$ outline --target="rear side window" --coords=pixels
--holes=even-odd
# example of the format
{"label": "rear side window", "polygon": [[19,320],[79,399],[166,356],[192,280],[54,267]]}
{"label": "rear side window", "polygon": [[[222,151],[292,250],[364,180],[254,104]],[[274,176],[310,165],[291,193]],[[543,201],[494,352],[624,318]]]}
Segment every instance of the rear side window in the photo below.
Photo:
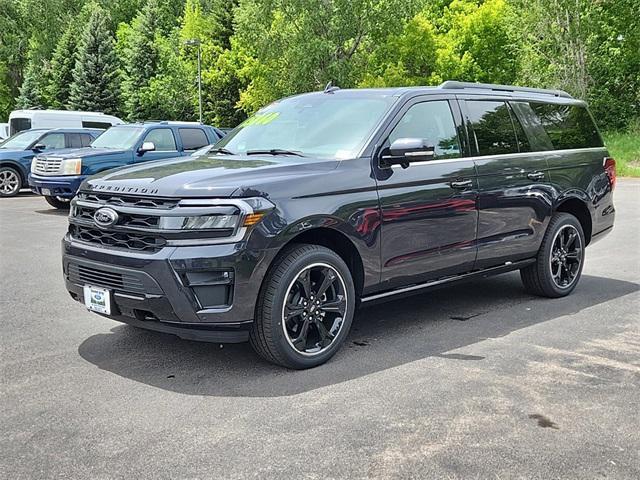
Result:
{"label": "rear side window", "polygon": [[11,118],[9,124],[10,122],[10,136],[22,131],[27,130],[31,128],[31,120],[28,118]]}
{"label": "rear side window", "polygon": [[602,140],[590,115],[585,107],[574,105],[564,105],[537,103],[530,103],[530,104],[550,139],[554,150],[599,147],[603,146]]}
{"label": "rear side window", "polygon": [[505,102],[485,101],[466,101],[467,116],[472,128],[471,135],[471,142],[475,144],[478,155],[492,155],[516,153],[520,151],[530,151],[529,146],[521,126],[518,122],[520,136],[516,135],[510,112]]}
{"label": "rear side window", "polygon": [[202,129],[192,128],[180,128],[179,131],[180,138],[181,138],[184,150],[196,150],[200,148],[209,144],[209,142],[206,135]]}
{"label": "rear side window", "polygon": [[107,129],[111,127],[113,125],[110,123],[104,122],[88,121],[84,121],[83,119],[82,123],[82,127],[85,128]]}
{"label": "rear side window", "polygon": [[66,133],[67,139],[67,146],[70,148],[81,148],[82,146],[81,137],[80,139],[80,134],[76,133],[68,133],[67,135]]}
{"label": "rear side window", "polygon": [[427,144],[435,147],[434,158],[455,158],[460,156],[460,147],[455,125],[448,101],[429,101],[416,104],[410,107],[389,135],[389,143],[400,138],[420,138],[426,140]]}
{"label": "rear side window", "polygon": [[153,142],[157,151],[173,151],[177,150],[174,136],[171,129],[165,128],[158,128],[160,129],[155,129],[149,132],[145,138],[144,142]]}
{"label": "rear side window", "polygon": [[88,147],[94,139],[95,138],[88,134],[80,134],[81,147]]}

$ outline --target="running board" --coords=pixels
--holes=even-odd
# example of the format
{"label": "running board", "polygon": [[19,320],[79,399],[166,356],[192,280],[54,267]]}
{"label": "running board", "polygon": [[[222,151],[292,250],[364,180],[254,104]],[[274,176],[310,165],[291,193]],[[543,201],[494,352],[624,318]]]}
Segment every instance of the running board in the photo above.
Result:
{"label": "running board", "polygon": [[433,288],[461,281],[473,279],[479,277],[486,277],[503,273],[522,268],[535,262],[535,258],[528,259],[515,262],[507,262],[503,265],[486,269],[450,277],[430,281],[380,293],[367,296],[361,298],[361,303],[384,300],[397,295],[409,295],[425,289]]}

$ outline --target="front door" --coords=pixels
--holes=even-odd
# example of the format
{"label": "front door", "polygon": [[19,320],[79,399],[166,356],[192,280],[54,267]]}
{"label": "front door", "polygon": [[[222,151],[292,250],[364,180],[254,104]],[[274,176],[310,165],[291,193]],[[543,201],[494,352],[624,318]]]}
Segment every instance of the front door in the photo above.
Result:
{"label": "front door", "polygon": [[383,288],[392,288],[469,271],[473,269],[476,256],[477,198],[477,180],[473,160],[463,158],[462,137],[457,102],[430,96],[413,100],[406,105],[389,128],[382,150],[397,138],[420,138],[436,148],[431,160],[410,163],[407,168],[397,165],[376,170],[379,198],[382,217],[381,248],[382,278]]}
{"label": "front door", "polygon": [[140,143],[139,147],[145,142],[152,142],[155,146],[155,151],[148,151],[141,155],[135,155],[134,161],[137,163],[168,158],[177,157],[182,155],[178,150],[176,140],[173,132],[171,128],[154,128],[148,132]]}

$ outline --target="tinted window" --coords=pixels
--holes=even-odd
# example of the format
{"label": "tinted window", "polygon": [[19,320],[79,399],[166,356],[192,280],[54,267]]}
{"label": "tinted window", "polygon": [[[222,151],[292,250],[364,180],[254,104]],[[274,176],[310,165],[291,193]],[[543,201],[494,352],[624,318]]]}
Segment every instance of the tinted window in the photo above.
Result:
{"label": "tinted window", "polygon": [[447,101],[432,101],[413,105],[404,115],[388,137],[390,143],[399,138],[420,138],[425,139],[427,144],[435,146],[435,153],[434,158],[454,158],[460,156],[460,147],[455,125],[449,105]]}
{"label": "tinted window", "polygon": [[203,130],[194,128],[179,128],[179,134],[182,141],[184,150],[195,150],[207,145],[209,142]]}
{"label": "tinted window", "polygon": [[162,128],[159,129],[155,129],[149,132],[145,138],[143,142],[153,142],[157,151],[168,151],[177,150],[174,136],[171,130],[172,129]]}
{"label": "tinted window", "polygon": [[531,107],[536,114],[549,137],[553,145],[554,149],[565,149],[599,147],[604,146],[593,121],[585,107],[573,105],[563,105],[536,103],[531,103]]}
{"label": "tinted window", "polygon": [[82,124],[83,128],[89,128],[106,129],[110,128],[113,124],[104,122],[88,121],[82,121]]}
{"label": "tinted window", "polygon": [[46,149],[54,149],[65,148],[65,135],[62,133],[51,133],[53,134],[48,134],[41,138],[37,143],[44,145]]}
{"label": "tinted window", "polygon": [[475,143],[479,155],[491,155],[515,153],[519,152],[518,143],[509,111],[507,105],[503,102],[481,101],[466,101],[468,119],[472,127],[471,138],[471,142]]}
{"label": "tinted window", "polygon": [[94,139],[95,138],[88,134],[80,134],[81,146],[82,147],[88,147]]}
{"label": "tinted window", "polygon": [[9,123],[10,123],[10,135],[13,135],[17,133],[31,128],[31,120],[28,118],[12,118]]}
{"label": "tinted window", "polygon": [[66,133],[67,141],[67,146],[70,148],[80,148],[82,145],[81,141],[80,134],[76,133],[68,133],[67,135]]}

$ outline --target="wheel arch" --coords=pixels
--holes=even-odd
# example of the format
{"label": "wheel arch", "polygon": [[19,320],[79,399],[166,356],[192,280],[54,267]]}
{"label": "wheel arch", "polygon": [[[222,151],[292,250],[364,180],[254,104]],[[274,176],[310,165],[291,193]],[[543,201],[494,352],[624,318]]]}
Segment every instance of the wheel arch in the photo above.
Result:
{"label": "wheel arch", "polygon": [[570,214],[577,218],[581,225],[585,236],[586,246],[590,243],[592,235],[593,223],[587,200],[576,195],[571,195],[559,201],[554,209],[554,212],[562,212]]}
{"label": "wheel arch", "polygon": [[269,269],[271,269],[276,260],[285,249],[295,244],[310,244],[323,246],[332,250],[338,254],[347,265],[352,275],[357,298],[361,296],[364,286],[364,266],[361,254],[355,244],[350,240],[346,234],[334,228],[323,226],[316,226],[299,232],[294,235],[281,245],[278,252],[270,264]]}
{"label": "wheel arch", "polygon": [[27,174],[25,174],[24,168],[18,161],[12,160],[0,160],[0,167],[9,167],[13,168],[17,171],[20,176],[23,186],[27,185]]}

